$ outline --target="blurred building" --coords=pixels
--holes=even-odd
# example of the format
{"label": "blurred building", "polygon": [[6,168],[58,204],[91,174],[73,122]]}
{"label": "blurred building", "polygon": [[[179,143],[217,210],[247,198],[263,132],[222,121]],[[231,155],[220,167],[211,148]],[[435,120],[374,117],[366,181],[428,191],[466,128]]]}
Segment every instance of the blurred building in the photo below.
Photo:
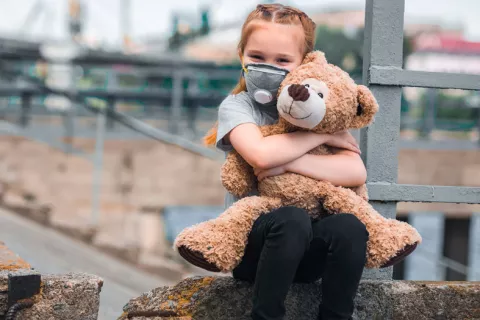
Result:
{"label": "blurred building", "polygon": [[[226,24],[223,28],[216,28],[206,35],[199,37],[193,39],[183,46],[180,51],[182,55],[189,59],[210,60],[220,63],[230,63],[237,60],[238,56],[237,51],[237,44],[239,40],[242,20],[237,23]],[[355,8],[351,9],[339,8],[333,8],[331,9],[310,13],[310,15],[317,25],[323,25],[337,29],[342,29],[348,35],[352,35],[364,27],[364,12],[363,8]],[[440,35],[461,38],[464,31],[462,26],[454,25],[448,25],[442,21],[434,21],[430,22],[418,19],[410,19],[406,16],[405,34],[414,39],[423,35]],[[143,49],[150,53],[161,50],[159,45],[162,41],[150,39],[143,43]]]}
{"label": "blurred building", "polygon": [[408,57],[406,68],[413,70],[417,70],[435,72],[462,73],[475,74],[480,74],[480,42],[473,42],[465,40],[460,36],[453,35],[448,33],[426,33],[418,36],[413,39],[414,53]]}

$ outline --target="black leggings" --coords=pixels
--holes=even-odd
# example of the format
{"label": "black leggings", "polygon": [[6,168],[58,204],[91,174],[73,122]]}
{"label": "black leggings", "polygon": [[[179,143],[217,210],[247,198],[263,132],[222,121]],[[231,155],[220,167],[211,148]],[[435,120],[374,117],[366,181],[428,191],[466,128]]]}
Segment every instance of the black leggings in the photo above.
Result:
{"label": "black leggings", "polygon": [[233,276],[238,279],[254,282],[252,320],[282,320],[285,314],[285,299],[292,282],[314,282],[322,277],[322,303],[320,307],[320,319],[350,319],[354,306],[353,302],[365,264],[368,233],[365,227],[353,214],[336,214],[313,223],[305,210],[292,207],[284,207],[259,217],[256,221],[249,236],[245,254],[241,262],[233,271]]}

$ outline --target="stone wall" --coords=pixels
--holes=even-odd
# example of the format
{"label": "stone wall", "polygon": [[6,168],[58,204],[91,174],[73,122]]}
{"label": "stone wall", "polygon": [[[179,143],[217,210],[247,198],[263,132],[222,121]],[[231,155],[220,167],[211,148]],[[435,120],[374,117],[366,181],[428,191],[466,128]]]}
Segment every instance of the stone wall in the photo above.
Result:
{"label": "stone wall", "polygon": [[[399,161],[398,182],[404,184],[440,185],[451,186],[459,186],[480,187],[480,148],[475,150],[437,150],[415,149],[402,149],[399,154]],[[437,211],[446,213],[447,215],[464,216],[469,215],[473,212],[480,212],[480,205],[436,203],[400,203],[397,210],[402,214],[414,211]]]}
{"label": "stone wall", "polygon": [[[142,207],[161,207],[171,205],[222,205],[224,197],[224,190],[220,181],[220,161],[205,158],[176,146],[149,140],[108,140],[105,144],[104,167],[101,194],[101,214],[135,211]],[[0,137],[0,178],[3,180],[14,179],[21,190],[26,190],[44,203],[52,205],[54,218],[60,223],[78,224],[86,221],[91,213],[93,165],[88,161],[80,157],[68,156],[45,145],[19,138]],[[424,184],[466,186],[480,186],[480,150],[458,151],[401,149],[399,156],[399,183]],[[415,210],[425,211],[438,210],[451,214],[469,214],[473,211],[480,211],[480,207],[471,205],[400,203],[398,209],[400,215]],[[73,143],[76,147],[92,154],[95,146],[93,139],[76,139]]]}
{"label": "stone wall", "polygon": [[[114,141],[108,140],[105,144],[100,209],[102,214],[117,213],[127,211],[136,211],[143,207],[161,207],[171,205],[217,205],[223,202],[224,192],[220,182],[219,162],[195,154],[173,145],[164,144],[148,140],[134,140]],[[34,195],[39,201],[52,207],[52,217],[60,224],[81,224],[87,222],[91,214],[92,202],[92,180],[94,167],[88,160],[77,156],[68,156],[59,151],[42,144],[19,138],[0,137],[0,181],[12,181],[12,192],[7,193],[10,201],[15,201],[15,197],[23,196],[27,193]],[[74,141],[74,146],[90,153],[94,151],[94,139],[78,139]]]}

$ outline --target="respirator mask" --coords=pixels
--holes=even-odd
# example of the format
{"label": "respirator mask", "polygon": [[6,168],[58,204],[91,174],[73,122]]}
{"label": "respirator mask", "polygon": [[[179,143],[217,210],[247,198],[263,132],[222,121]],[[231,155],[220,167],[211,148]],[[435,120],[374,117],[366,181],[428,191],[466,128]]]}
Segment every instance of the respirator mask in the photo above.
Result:
{"label": "respirator mask", "polygon": [[273,65],[262,63],[251,63],[244,66],[242,74],[245,79],[247,92],[251,99],[255,100],[258,103],[263,106],[272,106],[276,104],[278,90],[282,81],[284,80],[289,71],[285,69],[277,67]]}

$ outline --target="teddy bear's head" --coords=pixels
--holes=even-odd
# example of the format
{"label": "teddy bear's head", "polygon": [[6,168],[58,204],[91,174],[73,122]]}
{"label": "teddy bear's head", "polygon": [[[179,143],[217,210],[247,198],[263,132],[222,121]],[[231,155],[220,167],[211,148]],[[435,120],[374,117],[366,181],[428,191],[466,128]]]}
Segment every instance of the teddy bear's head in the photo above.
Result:
{"label": "teddy bear's head", "polygon": [[328,63],[323,52],[315,51],[308,54],[301,65],[287,75],[279,88],[277,106],[281,121],[287,126],[306,129],[321,133],[333,133],[349,129],[356,129],[364,127],[371,123],[378,109],[378,105],[371,91],[365,86],[356,84],[349,74],[338,67]]}

